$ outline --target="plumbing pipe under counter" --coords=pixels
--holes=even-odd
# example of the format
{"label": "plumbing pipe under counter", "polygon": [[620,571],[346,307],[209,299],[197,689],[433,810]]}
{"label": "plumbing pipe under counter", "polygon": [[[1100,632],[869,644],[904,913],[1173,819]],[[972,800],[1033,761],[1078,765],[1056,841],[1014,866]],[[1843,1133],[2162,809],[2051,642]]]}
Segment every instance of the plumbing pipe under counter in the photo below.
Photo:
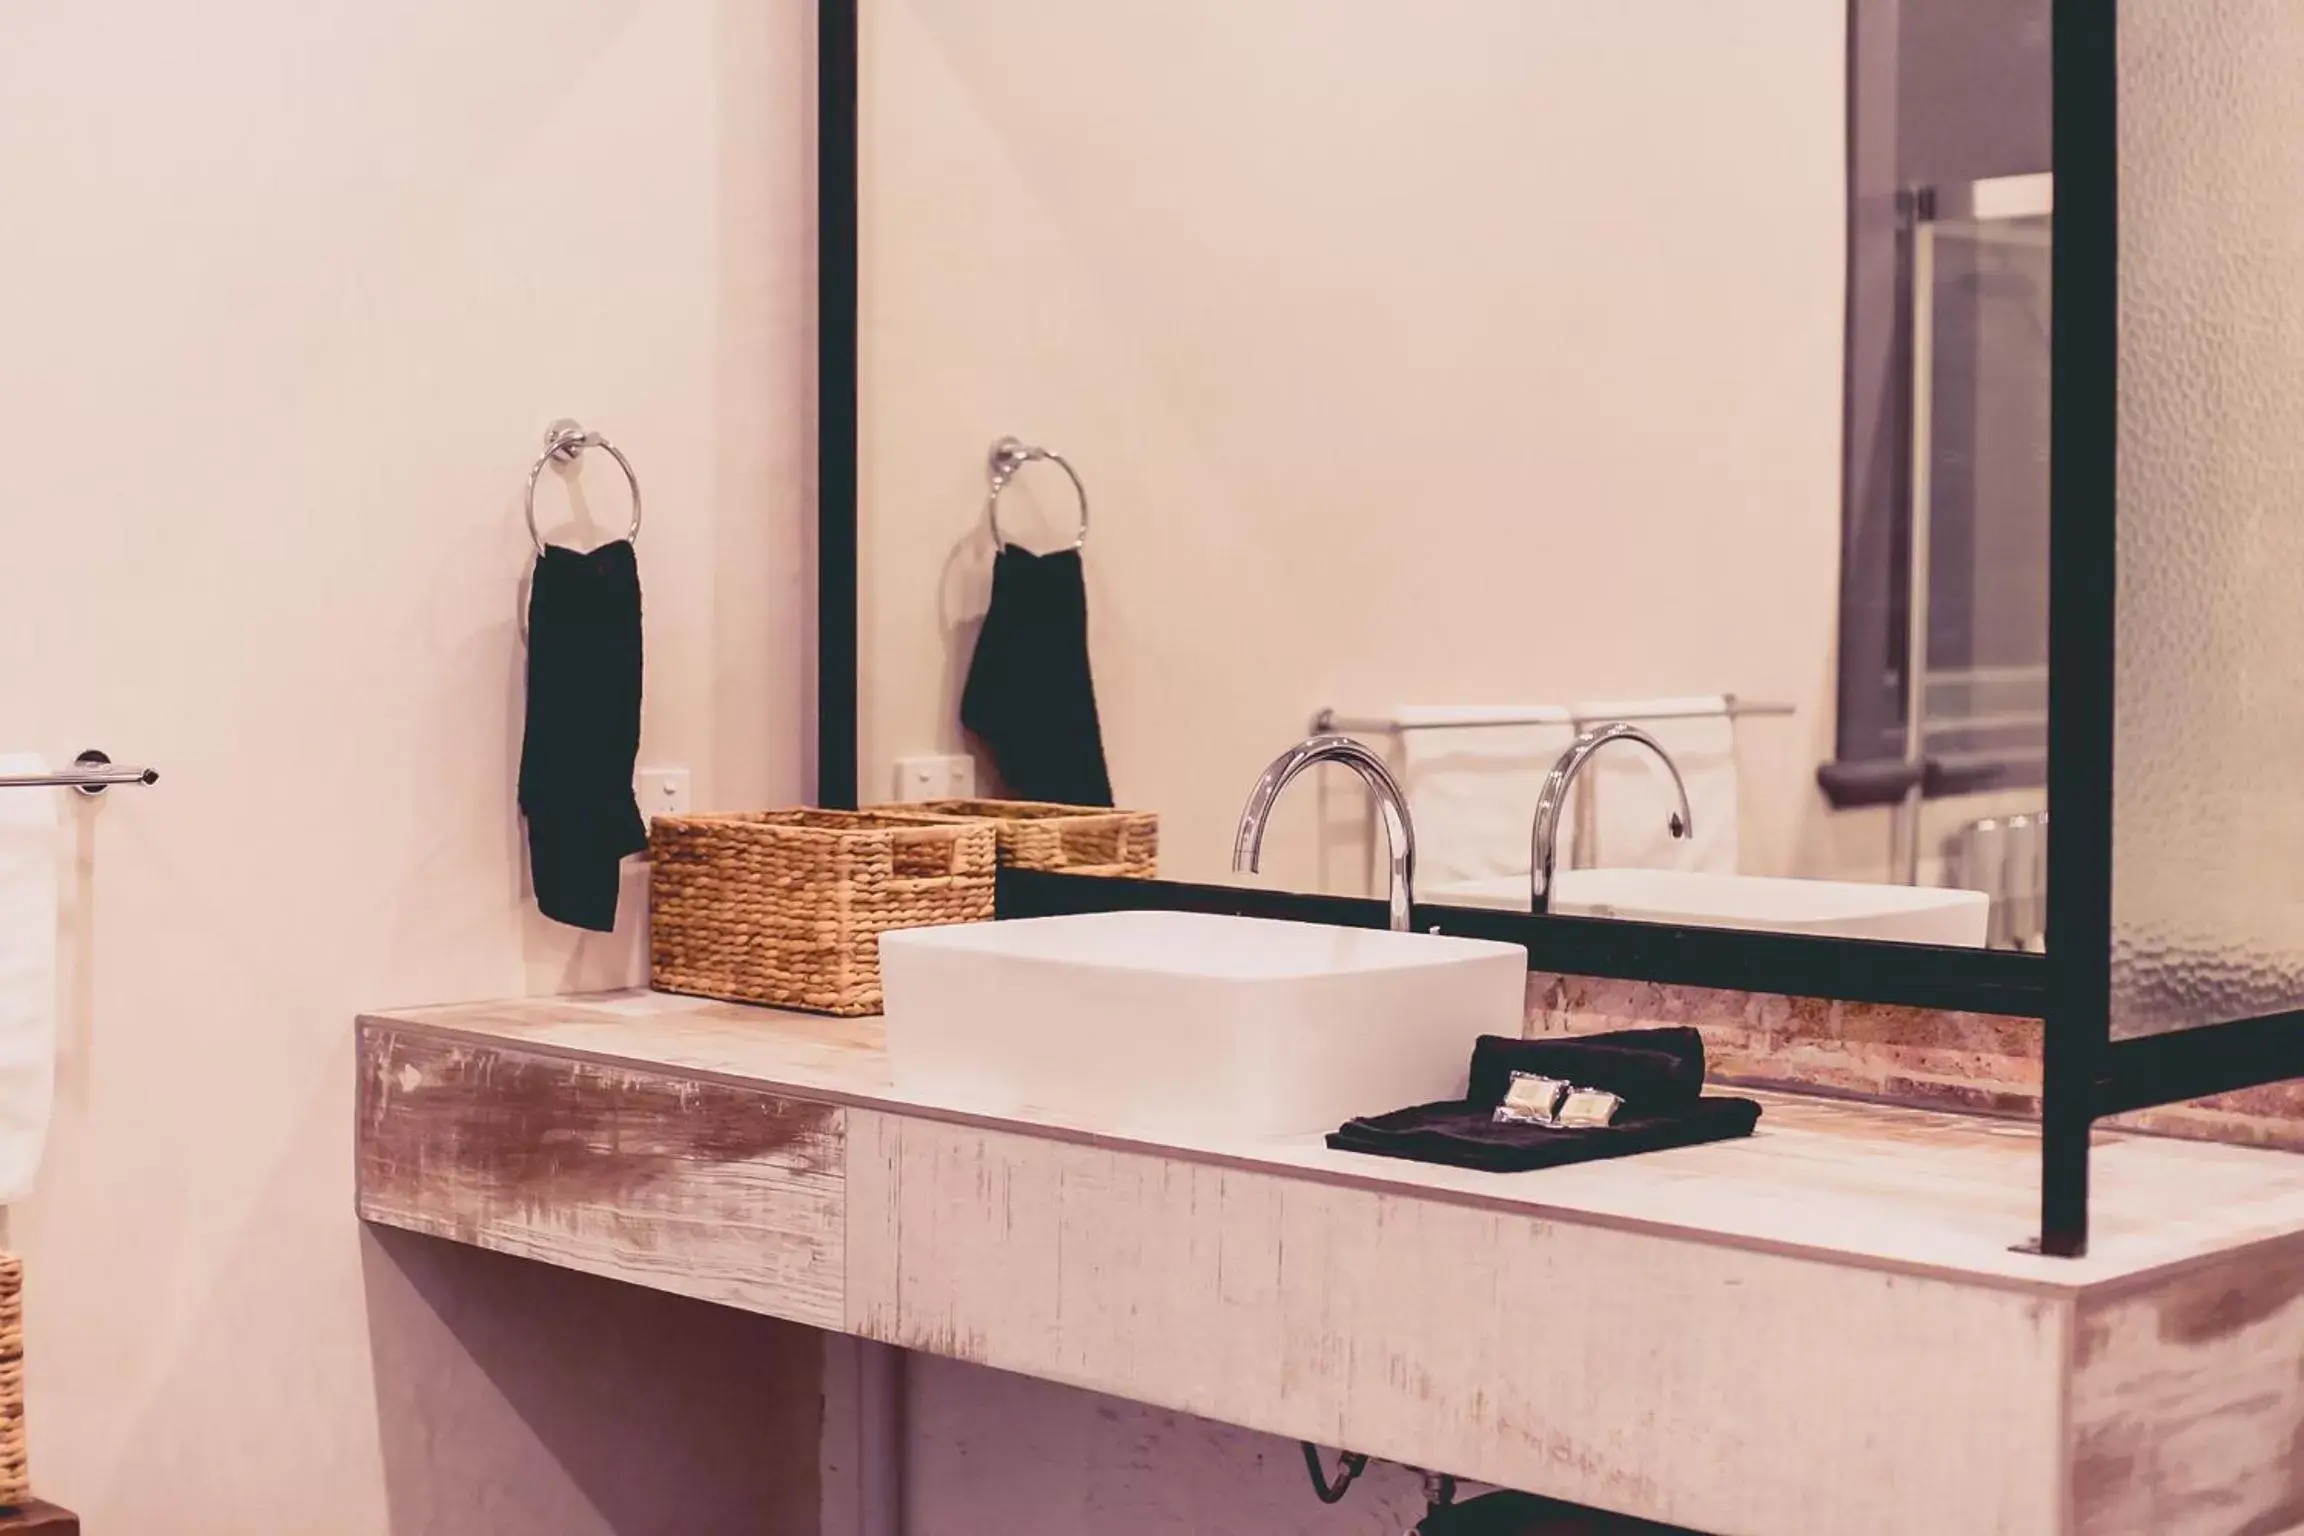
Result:
{"label": "plumbing pipe under counter", "polygon": [[1125,1138],[1055,1116],[970,1114],[897,1096],[874,1019],[835,1020],[642,992],[386,1012],[359,1020],[358,1203],[365,1219],[842,1332],[1699,1530],[1804,1536],[2234,1531],[2293,1504],[2289,1445],[2304,1408],[2304,1161],[2291,1154],[2105,1133],[2095,1155],[2099,1238],[2088,1258],[2058,1261],[2010,1251],[2031,1220],[2038,1145],[2030,1125],[1775,1094],[1750,1139],[1526,1174],[1496,1175],[1331,1152],[1317,1137],[1172,1142]]}

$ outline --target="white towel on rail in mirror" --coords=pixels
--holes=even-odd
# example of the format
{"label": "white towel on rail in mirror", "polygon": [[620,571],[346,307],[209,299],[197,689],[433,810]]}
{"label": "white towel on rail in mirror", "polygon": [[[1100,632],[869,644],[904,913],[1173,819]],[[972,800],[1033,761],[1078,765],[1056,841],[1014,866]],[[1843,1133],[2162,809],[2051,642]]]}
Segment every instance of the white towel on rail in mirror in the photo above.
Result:
{"label": "white towel on rail in mirror", "polygon": [[[1613,744],[1587,763],[1567,809],[1567,824],[1582,832],[1576,843],[1577,866],[1596,868],[1650,868],[1722,873],[1738,871],[1739,795],[1734,723],[1727,695],[1706,695],[1588,703],[1575,706],[1574,715],[1584,730],[1624,719],[1655,737],[1678,765],[1690,799],[1694,837],[1675,840],[1668,827],[1676,806],[1668,776],[1652,755],[1636,745]],[[1569,864],[1565,844],[1560,863]]]}
{"label": "white towel on rail in mirror", "polygon": [[1560,706],[1492,705],[1484,706],[1407,706],[1394,710],[1400,728],[1402,776],[1419,844],[1416,883],[1421,892],[1447,883],[1528,875],[1533,814],[1545,774],[1575,738],[1571,712]]}
{"label": "white towel on rail in mirror", "polygon": [[[0,1205],[16,1202],[29,1193],[40,1163],[52,1109],[57,1038],[58,791],[38,788],[0,789]],[[0,755],[0,775],[42,774],[50,770],[36,755]]]}

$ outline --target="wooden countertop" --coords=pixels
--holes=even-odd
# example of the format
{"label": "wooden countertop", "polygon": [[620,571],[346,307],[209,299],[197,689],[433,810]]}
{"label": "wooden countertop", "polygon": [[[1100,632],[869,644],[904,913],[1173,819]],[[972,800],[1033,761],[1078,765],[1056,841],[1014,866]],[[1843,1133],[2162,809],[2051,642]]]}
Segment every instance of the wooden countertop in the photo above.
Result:
{"label": "wooden countertop", "polygon": [[736,1086],[1206,1162],[1300,1174],[1334,1183],[1549,1217],[1700,1236],[1714,1241],[2060,1294],[2146,1277],[2257,1244],[2304,1237],[2304,1155],[2100,1131],[2092,1167],[2092,1251],[2082,1260],[2049,1259],[2013,1251],[2035,1231],[2039,1151],[2035,1124],[1766,1092],[1764,1118],[1749,1139],[1519,1174],[1487,1173],[1328,1150],[1317,1137],[1247,1142],[1140,1140],[1068,1121],[1058,1112],[989,1117],[895,1092],[877,1018],[846,1020],[638,991],[379,1011],[363,1020],[608,1063],[641,1064]]}
{"label": "wooden countertop", "polygon": [[2304,1519],[2304,1156],[2108,1132],[2094,1157],[2093,1251],[2078,1261],[2012,1252],[2034,1230],[2037,1134],[2026,1124],[1771,1094],[1757,1134],[1743,1140],[1521,1174],[1488,1174],[1329,1151],[1318,1139],[1149,1142],[1044,1114],[990,1116],[896,1092],[876,1020],[842,1021],[639,992],[383,1011],[359,1021],[358,1210],[368,1220],[792,1320],[1697,1530],[1783,1536],[2272,1534]]}

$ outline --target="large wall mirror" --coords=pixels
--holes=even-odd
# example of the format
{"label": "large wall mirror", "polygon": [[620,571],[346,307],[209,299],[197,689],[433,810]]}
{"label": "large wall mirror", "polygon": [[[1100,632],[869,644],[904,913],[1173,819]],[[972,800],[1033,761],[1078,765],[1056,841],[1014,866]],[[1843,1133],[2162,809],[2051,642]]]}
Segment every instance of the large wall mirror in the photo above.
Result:
{"label": "large wall mirror", "polygon": [[[969,677],[1000,572],[1036,646],[1062,630],[1076,545],[1106,782],[1117,804],[1158,814],[1163,878],[1381,896],[1385,839],[1358,777],[1318,768],[1281,799],[1256,878],[1231,869],[1242,803],[1274,755],[1322,727],[1365,741],[1403,783],[1420,840],[1419,902],[1528,911],[1533,817],[1546,774],[1583,729],[1625,720],[1664,749],[1685,783],[1693,836],[1671,835],[1676,792],[1656,756],[1622,741],[1595,753],[1558,828],[1554,913],[2010,950],[2044,943],[2050,285],[2054,211],[2047,0],[1792,0],[1734,7],[1661,1],[865,0],[856,57],[856,794],[868,802],[952,788],[937,760],[968,756],[979,792],[1005,790],[997,744],[962,724]],[[1055,456],[993,462],[1004,438]]]}

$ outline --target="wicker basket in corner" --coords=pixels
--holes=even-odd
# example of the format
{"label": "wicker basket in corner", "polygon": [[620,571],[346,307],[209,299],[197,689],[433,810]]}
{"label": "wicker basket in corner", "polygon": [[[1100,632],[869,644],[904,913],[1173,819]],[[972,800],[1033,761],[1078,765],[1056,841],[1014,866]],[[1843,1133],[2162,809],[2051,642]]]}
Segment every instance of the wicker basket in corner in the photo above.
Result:
{"label": "wicker basket in corner", "polygon": [[1158,820],[1157,813],[1028,801],[958,799],[933,801],[901,808],[943,815],[988,818],[998,826],[1000,864],[1009,868],[1123,878],[1155,878],[1157,874]]}
{"label": "wicker basket in corner", "polygon": [[993,916],[997,837],[990,823],[907,811],[903,812],[801,809],[747,814],[655,818],[651,824],[651,980],[659,990],[850,1016],[879,1013],[882,1003],[877,938],[887,930],[988,920]]}
{"label": "wicker basket in corner", "polygon": [[22,1262],[14,1255],[0,1254],[0,1508],[22,1505],[30,1496],[24,1397],[22,1281]]}

